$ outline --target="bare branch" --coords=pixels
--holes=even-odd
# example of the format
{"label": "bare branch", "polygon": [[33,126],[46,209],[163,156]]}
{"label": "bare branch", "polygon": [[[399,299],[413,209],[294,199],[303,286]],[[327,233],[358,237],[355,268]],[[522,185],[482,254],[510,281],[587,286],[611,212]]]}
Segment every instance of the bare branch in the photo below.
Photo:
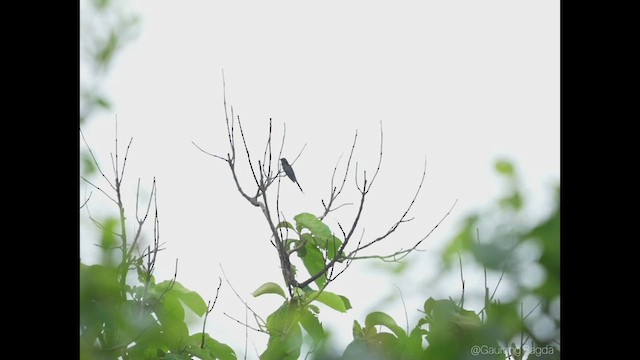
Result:
{"label": "bare branch", "polygon": [[102,189],[96,185],[91,182],[83,176],[81,176],[81,179],[85,181],[87,183],[92,186],[99,191],[105,195],[106,197],[117,205],[119,203],[114,199]]}
{"label": "bare branch", "polygon": [[245,327],[246,328],[259,332],[263,333],[268,334],[268,332],[259,328],[255,328],[251,326],[236,319],[225,312],[223,312],[223,315],[227,316],[230,319]]}
{"label": "bare branch", "polygon": [[307,145],[307,143],[305,143],[298,154],[297,155],[293,160],[291,163],[292,167],[298,159],[302,154]]}
{"label": "bare branch", "polygon": [[409,333],[409,328],[408,315],[406,305],[401,289],[395,284],[393,284],[396,288],[401,298],[401,303],[402,301],[405,316],[406,330],[405,330],[408,335]]}
{"label": "bare branch", "polygon": [[123,165],[120,173],[121,173],[120,177],[120,181],[121,183],[124,176],[125,169],[131,144],[132,144],[133,138],[134,137],[131,137],[128,145],[127,146],[124,159],[123,161]]}
{"label": "bare branch", "polygon": [[358,133],[356,131],[351,149],[349,155],[343,179],[339,189],[334,185],[334,181],[338,166],[342,156],[342,154],[339,158],[333,171],[331,181],[331,190],[329,198],[328,205],[325,205],[324,200],[322,201],[324,212],[319,218],[321,220],[325,218],[329,212],[336,210],[344,205],[342,205],[333,209],[331,207],[334,201],[335,201],[342,191],[346,182],[352,158],[355,148],[357,140]]}
{"label": "bare branch", "polygon": [[393,224],[387,232],[383,235],[377,238],[366,244],[357,250],[362,250],[387,237],[393,233],[398,228],[401,223],[409,221],[413,219],[405,219],[408,213],[411,209],[415,202],[420,192],[425,180],[426,174],[427,164],[425,158],[425,163],[420,183],[416,192],[409,205],[398,221]]}
{"label": "bare branch", "polygon": [[213,309],[214,308],[218,298],[220,288],[222,284],[222,280],[219,276],[219,284],[216,290],[216,295],[212,305],[209,308],[210,300],[207,304],[207,311],[204,318],[203,325],[202,335],[201,348],[202,350],[204,347],[206,322],[209,314]]}
{"label": "bare branch", "polygon": [[[364,189],[367,193],[371,188],[378,174],[381,167],[382,158],[383,152],[383,134],[382,121],[380,121],[380,146],[379,159],[377,167],[372,179],[369,183],[369,188],[366,188],[366,185],[364,187]],[[365,184],[366,184],[366,171],[365,173]]]}
{"label": "bare branch", "polygon": [[[271,138],[272,140],[272,118],[269,118],[269,128],[267,141],[266,143],[262,162],[263,166],[261,169],[266,178],[270,178],[271,176],[272,154],[271,143],[272,143]],[[268,161],[268,169],[265,170],[264,166],[267,162],[267,153],[269,158]]]}
{"label": "bare branch", "polygon": [[193,141],[192,140],[192,144],[202,152],[208,155],[213,157],[218,158],[224,161],[229,161],[229,159],[227,158],[221,157],[221,156],[210,153],[204,150]]}
{"label": "bare branch", "polygon": [[232,154],[230,162],[235,160],[235,146],[234,141],[233,122],[234,120],[232,112],[232,122],[229,126],[229,119],[227,111],[226,94],[226,85],[224,75],[224,70],[222,71],[223,85],[223,100],[227,130],[229,143],[232,150]]}
{"label": "bare branch", "polygon": [[136,218],[138,225],[137,229],[130,247],[126,257],[127,260],[131,255],[141,235],[141,231],[150,211],[151,205],[153,201],[155,205],[155,211],[154,234],[155,234],[157,229],[159,232],[159,220],[158,215],[156,181],[154,176],[153,180],[151,192],[145,213],[141,220],[138,215],[138,210],[140,183],[140,179],[138,179],[138,185],[136,195]]}
{"label": "bare branch", "polygon": [[247,157],[247,161],[248,161],[252,174],[254,178],[255,182],[259,189],[260,189],[264,191],[265,190],[260,188],[260,184],[256,176],[256,174],[252,163],[250,154],[246,140],[244,134],[239,115],[237,118],[240,131],[243,142]]}
{"label": "bare branch", "polygon": [[[255,318],[260,320],[263,324],[266,324],[266,320],[265,322],[256,312],[251,309],[247,303],[238,293],[228,279],[221,264],[219,264],[220,267],[223,274],[223,276],[230,287],[236,296],[245,306],[250,311],[251,311]],[[257,322],[259,326],[260,326],[260,322]]]}
{"label": "bare branch", "polygon": [[88,150],[96,167],[101,175],[107,182],[112,189],[115,190],[115,187],[107,177],[104,173],[100,167],[98,162],[93,153],[93,152],[87,142],[81,129],[80,128],[80,133],[84,143]]}
{"label": "bare branch", "polygon": [[91,197],[92,193],[91,191],[89,194],[89,195],[79,208],[80,209],[81,209],[87,204]]}

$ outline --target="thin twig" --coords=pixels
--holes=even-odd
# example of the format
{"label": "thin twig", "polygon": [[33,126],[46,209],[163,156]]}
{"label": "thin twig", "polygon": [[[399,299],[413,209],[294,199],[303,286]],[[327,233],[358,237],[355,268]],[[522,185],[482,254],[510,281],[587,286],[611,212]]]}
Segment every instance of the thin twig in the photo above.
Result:
{"label": "thin twig", "polygon": [[202,152],[208,155],[213,157],[218,158],[224,161],[228,161],[228,159],[215,154],[210,153],[204,150],[193,141],[192,140],[192,144]]}
{"label": "thin twig", "polygon": [[[383,132],[382,121],[380,121],[380,146],[379,159],[377,167],[375,172],[369,183],[369,187],[367,190],[366,185],[364,188],[366,192],[370,191],[371,187],[372,187],[373,183],[377,177],[378,174],[381,167],[381,165],[383,154]],[[366,177],[366,171],[365,173],[365,179]]]}
{"label": "thin twig", "polygon": [[334,211],[345,205],[344,204],[335,208],[331,208],[333,203],[341,193],[343,189],[347,179],[352,158],[355,149],[357,138],[358,133],[356,131],[351,149],[349,155],[347,162],[345,171],[344,176],[339,189],[334,185],[335,177],[339,163],[342,157],[342,154],[339,158],[335,166],[332,174],[331,183],[331,189],[328,204],[325,204],[324,200],[321,201],[324,209],[324,213],[318,219],[322,220],[326,217],[329,212]]}
{"label": "thin twig", "polygon": [[230,319],[245,327],[246,328],[259,332],[264,333],[268,333],[268,332],[259,328],[255,328],[251,326],[236,319],[225,312],[223,312],[223,315],[227,316]]}
{"label": "thin twig", "polygon": [[[91,197],[92,193],[91,191],[89,194],[89,195],[79,208],[80,209],[81,209],[87,204]],[[86,194],[86,191],[85,192]]]}
{"label": "thin twig", "polygon": [[406,305],[401,289],[395,284],[393,284],[396,288],[398,291],[401,298],[401,303],[402,301],[405,316],[406,328],[406,333],[409,334],[409,328],[408,315]]}
{"label": "thin twig", "polygon": [[114,199],[102,189],[96,185],[91,182],[83,176],[81,176],[82,181],[83,180],[105,195],[106,197],[117,205],[119,203]]}
{"label": "thin twig", "polygon": [[240,296],[228,279],[221,264],[219,264],[220,267],[223,274],[223,276],[230,287],[236,296],[246,307],[246,308],[250,310],[256,318],[263,322],[263,324],[266,324],[266,321],[265,321],[254,311],[249,307],[247,302]]}
{"label": "thin twig", "polygon": [[420,192],[425,180],[426,176],[427,163],[425,158],[424,168],[421,179],[418,187],[409,205],[398,221],[395,222],[385,234],[377,238],[366,244],[357,250],[361,250],[370,246],[379,241],[383,240],[394,232],[395,232],[401,223],[410,221],[413,219],[405,219],[415,202]]}
{"label": "thin twig", "polygon": [[460,275],[462,287],[462,291],[460,303],[457,305],[461,308],[464,308],[464,302],[465,286],[465,282],[463,274],[462,262],[460,253],[458,252],[457,251],[458,259],[459,259]]}
{"label": "thin twig", "polygon": [[204,347],[205,340],[205,336],[206,322],[209,314],[213,309],[214,308],[218,298],[220,288],[222,284],[222,280],[219,276],[219,284],[216,290],[216,294],[212,305],[209,308],[210,301],[208,301],[207,306],[207,310],[204,317],[202,334],[201,349],[205,348]]}
{"label": "thin twig", "polygon": [[107,182],[114,191],[115,187],[104,173],[100,167],[98,162],[86,140],[82,131],[80,129],[80,133],[84,143],[87,148],[98,171],[101,175]]}

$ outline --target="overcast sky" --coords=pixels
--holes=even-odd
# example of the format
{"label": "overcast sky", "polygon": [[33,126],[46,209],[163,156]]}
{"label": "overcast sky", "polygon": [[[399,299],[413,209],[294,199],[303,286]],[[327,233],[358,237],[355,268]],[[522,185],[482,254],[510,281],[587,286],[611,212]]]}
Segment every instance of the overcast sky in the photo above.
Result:
{"label": "overcast sky", "polygon": [[[366,240],[386,231],[410,203],[427,159],[427,179],[410,216],[415,217],[380,252],[408,246],[426,234],[458,198],[454,212],[421,248],[428,251],[414,258],[427,263],[468,212],[483,207],[499,194],[502,185],[492,169],[496,158],[508,158],[515,162],[532,205],[531,214],[539,217],[551,201],[551,186],[559,181],[560,118],[559,71],[559,5],[557,1],[328,1],[312,3],[299,1],[241,2],[153,0],[132,3],[130,8],[141,16],[141,34],[117,58],[104,85],[115,106],[113,111],[96,114],[82,129],[93,150],[109,170],[109,152],[113,150],[114,120],[117,113],[121,145],[133,136],[126,175],[130,220],[135,209],[134,199],[137,177],[148,191],[153,177],[157,178],[162,240],[168,249],[162,252],[155,279],[171,279],[175,258],[179,258],[178,282],[212,300],[222,267],[238,292],[265,316],[276,309],[282,299],[270,294],[253,300],[250,293],[267,280],[283,284],[275,250],[269,245],[269,231],[260,211],[249,204],[236,192],[227,164],[204,154],[193,146],[192,141],[211,153],[224,155],[229,151],[222,102],[222,69],[225,73],[227,102],[241,118],[253,153],[262,154],[270,117],[273,121],[275,138],[280,142],[284,123],[288,132],[283,154],[291,160],[307,144],[294,169],[305,194],[287,180],[282,183],[280,205],[289,219],[302,211],[319,214],[330,189],[331,172],[341,154],[348,154],[356,129],[359,137],[354,160],[371,175],[378,160],[381,122],[384,132],[383,166],[367,204],[363,220]],[[321,320],[335,326],[342,348],[350,341],[352,320],[362,320],[394,286],[368,263],[356,263],[327,290],[350,297],[354,309],[343,315],[322,307]],[[223,315],[222,311],[244,320],[244,308],[226,285],[207,325],[212,337],[232,345],[242,357],[244,329]],[[457,282],[444,294],[425,288],[407,302],[408,312],[420,307],[428,296],[458,296]],[[354,211],[346,206],[328,218],[329,226],[350,222]],[[83,262],[95,262],[93,239],[82,238],[81,253]],[[253,192],[251,177],[245,162],[239,164],[240,181]],[[250,333],[250,351],[254,344],[260,353],[266,342],[265,335]],[[342,202],[357,202],[352,175]],[[99,214],[104,203],[94,191],[90,210]],[[397,319],[404,318],[403,309],[388,310]],[[417,279],[435,274],[414,273],[410,277]],[[91,190],[82,185],[81,197]],[[400,288],[408,294],[416,289]]]}

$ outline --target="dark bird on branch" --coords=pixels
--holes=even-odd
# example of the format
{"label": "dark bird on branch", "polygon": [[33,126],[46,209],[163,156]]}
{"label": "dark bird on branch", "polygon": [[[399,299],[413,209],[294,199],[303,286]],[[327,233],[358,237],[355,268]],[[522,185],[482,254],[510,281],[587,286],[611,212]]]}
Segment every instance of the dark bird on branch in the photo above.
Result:
{"label": "dark bird on branch", "polygon": [[292,168],[288,162],[285,158],[280,158],[283,170],[288,177],[300,188],[301,192],[305,193],[304,192],[301,187],[297,180],[294,172]]}

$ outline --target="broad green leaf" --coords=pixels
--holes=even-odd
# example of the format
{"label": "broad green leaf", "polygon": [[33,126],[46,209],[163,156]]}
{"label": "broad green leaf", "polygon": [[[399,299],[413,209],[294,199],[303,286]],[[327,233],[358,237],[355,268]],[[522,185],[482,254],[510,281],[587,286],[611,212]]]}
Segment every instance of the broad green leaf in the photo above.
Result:
{"label": "broad green leaf", "polygon": [[328,226],[326,225],[314,215],[309,213],[302,213],[295,216],[294,219],[296,222],[298,232],[305,228],[309,230],[314,236],[327,239],[327,237],[331,236],[331,232]]}
{"label": "broad green leaf", "polygon": [[[301,258],[306,268],[311,276],[315,275],[324,269],[325,264],[325,260],[323,255],[321,251],[315,246],[308,243],[304,246],[306,254],[302,257],[300,253],[298,254]],[[326,274],[323,274],[315,280],[315,282],[319,288],[322,288],[326,282]]]}
{"label": "broad green leaf", "polygon": [[179,354],[173,353],[169,353],[164,356],[164,359],[167,360],[191,360],[191,356],[190,358],[187,354]]}
{"label": "broad green leaf", "polygon": [[300,350],[302,343],[302,333],[299,323],[302,313],[298,307],[285,303],[276,311],[267,317],[267,328],[270,336],[268,341],[267,348],[260,357],[263,360],[297,360],[300,354]]}
{"label": "broad green leaf", "polygon": [[302,315],[300,319],[300,323],[305,330],[311,337],[315,345],[319,344],[325,339],[325,335],[324,330],[316,315],[307,309],[302,310]]}
{"label": "broad green leaf", "polygon": [[308,233],[305,233],[300,236],[300,240],[312,245],[316,246],[320,246],[320,244],[319,244],[314,236]]}
{"label": "broad green leaf", "polygon": [[[293,296],[296,298],[303,298],[306,294],[306,293],[310,291],[307,291],[298,287],[294,287],[293,290]],[[307,287],[304,288],[308,288],[308,285]],[[312,289],[311,291],[313,291]]]}
{"label": "broad green leaf", "polygon": [[506,339],[511,338],[515,335],[520,333],[525,330],[521,315],[518,310],[519,309],[519,305],[512,303],[501,303],[491,302],[486,309],[486,321],[483,327],[486,332],[490,332],[500,339]]}
{"label": "broad green leaf", "polygon": [[201,349],[202,339],[203,333],[198,333],[190,336],[190,344],[188,351],[193,355],[198,356],[201,360],[206,360],[208,355],[210,359],[229,360],[236,360],[237,356],[232,348],[214,339],[208,334],[204,333],[204,345]]}
{"label": "broad green leaf", "polygon": [[189,290],[182,285],[178,282],[174,282],[174,284],[169,291],[169,292],[173,294],[196,314],[199,316],[203,316],[207,310],[207,305],[202,298],[197,292]]}
{"label": "broad green leaf", "polygon": [[312,299],[314,298],[318,301],[338,311],[345,312],[352,307],[351,306],[347,299],[346,303],[345,300],[346,298],[333,293],[326,291],[322,291],[319,295],[317,290],[313,292],[308,294],[308,298]]}
{"label": "broad green leaf", "polygon": [[453,320],[454,325],[463,333],[468,333],[477,329],[482,326],[482,322],[480,318],[474,311],[462,309],[458,308],[458,312],[454,315]]}
{"label": "broad green leaf", "polygon": [[342,241],[336,237],[332,235],[327,238],[326,244],[327,251],[327,255],[330,260],[334,259],[338,251],[342,245]]}
{"label": "broad green leaf", "polygon": [[294,230],[296,230],[295,229],[292,224],[286,221],[282,221],[275,227],[280,228],[288,228]]}
{"label": "broad green leaf", "polygon": [[110,302],[119,302],[121,298],[121,287],[118,280],[119,276],[118,270],[114,267],[101,265],[94,265],[88,266],[81,263],[80,270],[80,292],[81,306],[97,302],[101,303]]}
{"label": "broad green leaf", "polygon": [[265,283],[255,290],[252,294],[255,298],[261,295],[270,293],[279,295],[286,299],[286,297],[283,289],[277,284],[272,282],[269,282]]}
{"label": "broad green leaf", "polygon": [[184,342],[189,337],[188,328],[184,320],[184,312],[183,305],[174,294],[166,293],[159,304],[155,308],[155,312],[161,325],[160,334],[161,332],[161,338],[171,351],[178,351],[182,349]]}
{"label": "broad green leaf", "polygon": [[365,327],[374,327],[377,325],[382,325],[386,327],[392,331],[398,338],[404,338],[407,336],[405,330],[398,326],[394,319],[386,313],[382,312],[373,312],[368,314],[365,320]]}
{"label": "broad green leaf", "polygon": [[350,305],[350,300],[346,297],[341,295],[337,295],[342,299],[342,301],[344,304],[346,309],[348,310],[352,308],[351,303]]}
{"label": "broad green leaf", "polygon": [[365,336],[364,331],[361,326],[357,320],[354,320],[353,326],[352,328],[352,332],[354,340],[357,340],[364,339]]}

